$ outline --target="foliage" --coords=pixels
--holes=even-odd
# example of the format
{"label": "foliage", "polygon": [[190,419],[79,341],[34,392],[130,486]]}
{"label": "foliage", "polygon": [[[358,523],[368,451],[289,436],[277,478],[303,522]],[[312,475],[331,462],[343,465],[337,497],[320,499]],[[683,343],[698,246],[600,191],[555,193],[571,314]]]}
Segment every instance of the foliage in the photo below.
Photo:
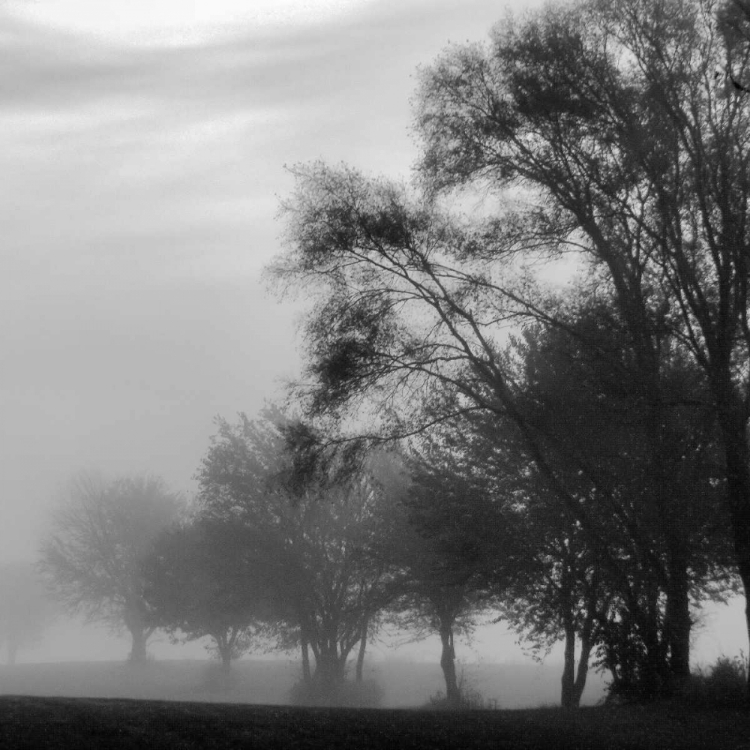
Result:
{"label": "foliage", "polygon": [[701,670],[693,676],[687,694],[683,697],[688,703],[703,708],[743,708],[746,704],[747,666],[747,659],[743,653],[732,657],[722,656],[707,670]]}
{"label": "foliage", "polygon": [[237,535],[221,524],[202,521],[198,517],[190,523],[169,529],[157,538],[151,553],[143,562],[142,569],[146,580],[144,596],[150,608],[152,621],[172,634],[175,639],[193,640],[208,636],[214,641],[210,647],[228,668],[230,661],[268,640],[270,622],[278,632],[283,630],[283,615],[265,571],[252,554],[253,550],[236,544]]}
{"label": "foliage", "polygon": [[[366,427],[380,439],[402,437],[478,414],[514,432],[522,478],[537,484],[525,503],[541,490],[556,507],[561,543],[574,531],[586,562],[573,576],[583,585],[593,567],[604,569],[607,607],[599,607],[601,656],[624,690],[640,680],[648,694],[689,675],[690,597],[700,597],[709,578],[727,578],[727,540],[745,589],[750,585],[750,392],[747,255],[750,239],[750,109],[747,105],[748,17],[745,5],[704,0],[581,0],[496,27],[488,45],[454,46],[422,74],[416,114],[422,145],[418,190],[320,163],[294,168],[298,189],[281,209],[287,225],[287,252],[271,270],[283,284],[312,293],[318,302],[305,322],[306,382],[295,391],[312,413]],[[468,221],[448,214],[445,198],[480,189],[498,198],[495,216]],[[566,289],[544,287],[533,266],[573,255],[584,273]],[[514,334],[523,346],[507,345]]]}
{"label": "foliage", "polygon": [[68,494],[52,514],[52,529],[41,550],[40,568],[53,593],[70,612],[84,614],[88,620],[104,622],[117,631],[126,628],[134,639],[130,658],[140,662],[146,659],[146,641],[155,628],[144,595],[145,581],[140,567],[160,532],[175,521],[180,511],[181,501],[178,495],[168,490],[161,479],[146,476],[120,479],[107,483],[96,477],[83,475],[71,482]]}
{"label": "foliage", "polygon": [[379,545],[386,538],[390,519],[383,503],[385,499],[373,477],[365,471],[340,474],[323,469],[306,454],[304,472],[297,472],[294,449],[298,442],[288,440],[290,425],[296,434],[311,434],[277,410],[267,412],[254,422],[241,415],[238,425],[223,422],[199,473],[201,513],[206,519],[226,524],[250,555],[249,565],[257,565],[295,627],[305,665],[310,649],[314,655],[318,679],[334,683],[342,679],[348,658],[354,648],[373,634],[379,613],[391,597],[393,573]]}
{"label": "foliage", "polygon": [[[747,7],[744,3],[701,0],[625,1],[597,0],[547,9],[521,23],[497,26],[489,44],[453,48],[423,74],[417,117],[423,140],[421,179],[433,195],[465,187],[486,187],[499,193],[523,187],[543,209],[532,209],[526,216],[545,215],[538,232],[523,233],[523,245],[574,250],[620,313],[652,426],[648,448],[657,456],[669,444],[670,428],[663,430],[660,415],[669,402],[665,369],[674,351],[702,372],[721,456],[719,485],[724,491],[726,528],[733,535],[734,559],[746,589],[750,583],[750,480],[748,431],[749,355],[747,259],[750,198],[747,89],[748,63]],[[654,655],[659,646],[645,625],[641,634],[645,650]],[[679,648],[680,674],[685,677],[688,663],[684,637]],[[669,476],[668,461],[662,461],[661,476]]]}

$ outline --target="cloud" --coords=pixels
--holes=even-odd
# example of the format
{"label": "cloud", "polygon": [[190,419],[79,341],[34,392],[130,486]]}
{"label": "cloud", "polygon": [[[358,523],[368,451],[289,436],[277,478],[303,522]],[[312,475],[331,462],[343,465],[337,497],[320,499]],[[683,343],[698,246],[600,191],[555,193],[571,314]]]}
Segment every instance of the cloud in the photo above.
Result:
{"label": "cloud", "polygon": [[130,0],[126,4],[119,0],[66,0],[65,4],[48,0],[6,0],[6,9],[16,17],[50,28],[104,41],[137,46],[187,46],[203,44],[212,39],[237,33],[237,29],[268,27],[317,25],[345,15],[363,5],[369,0],[254,0],[250,3],[239,0],[197,0],[187,3],[182,0]]}
{"label": "cloud", "polygon": [[321,158],[391,175],[406,176],[415,151],[409,132],[414,67],[435,57],[457,27],[486,33],[497,12],[494,3],[414,0],[398,4],[377,0],[315,24],[268,26],[210,37],[188,46],[128,45],[39,23],[7,13],[8,3],[0,4],[0,246],[0,348],[4,354],[0,401],[11,447],[0,455],[0,495],[24,498],[24,505],[0,504],[0,546],[19,544],[12,518],[51,499],[55,484],[81,468],[100,468],[106,472],[153,470],[187,486],[212,432],[212,416],[257,408],[273,392],[276,375],[293,376],[298,360],[292,333],[294,312],[263,296],[257,272],[278,251],[281,228],[274,220],[280,196],[288,194],[294,184],[282,165]]}

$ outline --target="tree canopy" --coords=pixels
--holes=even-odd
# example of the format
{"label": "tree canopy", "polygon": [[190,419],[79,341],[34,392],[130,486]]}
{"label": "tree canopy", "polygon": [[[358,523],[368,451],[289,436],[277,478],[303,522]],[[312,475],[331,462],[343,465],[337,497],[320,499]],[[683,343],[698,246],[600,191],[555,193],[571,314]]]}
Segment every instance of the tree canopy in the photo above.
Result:
{"label": "tree canopy", "polygon": [[[626,622],[644,650],[641,678],[653,693],[665,679],[689,674],[690,594],[726,566],[723,538],[732,538],[732,558],[746,589],[750,584],[750,389],[748,305],[748,102],[745,96],[749,16],[743,3],[702,0],[586,0],[552,7],[495,27],[488,44],[453,46],[420,74],[415,124],[421,144],[417,189],[318,163],[294,167],[298,189],[282,206],[288,250],[270,268],[274,279],[317,300],[304,325],[307,376],[295,392],[314,414],[335,417],[359,432],[392,439],[480,415],[501,424],[566,519],[577,527],[622,599],[621,609],[608,615],[610,624]],[[566,287],[545,282],[535,269],[561,259],[573,259],[579,272]],[[488,195],[482,214],[466,217],[449,210],[456,197]],[[563,349],[533,347],[533,338],[559,342]],[[724,519],[722,530],[708,529],[715,519]],[[512,345],[521,335],[529,346]]]}
{"label": "tree canopy", "polygon": [[155,629],[144,594],[144,578],[140,567],[160,532],[176,520],[183,504],[179,495],[168,490],[162,479],[149,476],[127,477],[107,482],[96,476],[81,475],[70,483],[67,497],[63,498],[53,515],[51,530],[41,549],[40,567],[54,594],[70,612],[83,615],[90,621],[101,621],[117,631],[125,628],[132,637],[131,660],[138,662],[147,659],[146,642]]}

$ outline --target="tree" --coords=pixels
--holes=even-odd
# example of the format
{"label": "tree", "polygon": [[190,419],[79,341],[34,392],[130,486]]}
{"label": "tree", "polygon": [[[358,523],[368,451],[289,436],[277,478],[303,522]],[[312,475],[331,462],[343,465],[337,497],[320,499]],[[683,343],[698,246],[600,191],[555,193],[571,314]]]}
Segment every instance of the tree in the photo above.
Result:
{"label": "tree", "polygon": [[405,462],[407,485],[400,498],[404,516],[398,526],[392,558],[401,570],[403,592],[390,607],[400,625],[416,630],[419,637],[426,633],[437,633],[441,642],[440,664],[446,686],[446,700],[449,705],[459,706],[462,698],[456,674],[454,636],[459,633],[470,634],[478,615],[496,605],[500,580],[512,565],[513,551],[502,515],[503,498],[487,492],[459,469],[456,454],[439,441],[422,436],[412,447]]}
{"label": "tree", "polygon": [[282,615],[276,609],[271,584],[264,578],[262,566],[256,565],[248,549],[237,545],[237,534],[219,524],[209,524],[198,517],[190,523],[167,529],[156,539],[150,554],[144,560],[142,568],[145,579],[144,597],[148,605],[153,623],[174,635],[179,632],[186,641],[210,636],[225,673],[229,673],[231,661],[268,638],[273,625],[280,631]]}
{"label": "tree", "polygon": [[[388,601],[390,573],[384,560],[377,552],[377,540],[388,518],[380,513],[381,497],[375,483],[362,472],[332,482],[305,462],[295,464],[292,447],[301,434],[313,434],[276,410],[268,410],[255,422],[242,415],[237,426],[219,420],[219,430],[198,474],[201,490],[202,513],[207,518],[233,525],[245,540],[244,544],[283,604],[297,628],[305,681],[316,683],[324,694],[336,690],[344,677],[349,656],[359,643],[361,662],[365,644],[379,613]],[[313,651],[315,671],[310,668],[309,651]]]}
{"label": "tree", "polygon": [[424,144],[421,176],[434,195],[462,185],[483,185],[502,192],[523,185],[543,207],[526,215],[554,246],[576,246],[609,287],[626,324],[647,383],[653,446],[664,445],[660,430],[663,401],[660,322],[703,371],[716,421],[723,456],[725,496],[734,544],[734,558],[746,592],[750,586],[750,447],[747,428],[750,415],[750,328],[747,324],[750,175],[750,110],[746,96],[750,20],[745,3],[702,0],[617,1],[595,0],[543,11],[526,22],[495,29],[489,46],[456,47],[424,73],[417,119]]}
{"label": "tree", "polygon": [[[297,170],[299,190],[285,206],[291,251],[274,268],[279,277],[309,284],[324,294],[306,328],[312,387],[306,391],[313,409],[336,413],[374,396],[383,404],[422,403],[427,389],[440,390],[447,413],[483,409],[514,421],[530,455],[558,498],[593,542],[598,536],[597,524],[548,455],[549,438],[518,409],[518,384],[502,353],[503,326],[532,318],[548,326],[566,328],[566,306],[521,275],[525,263],[573,254],[599,284],[599,294],[612,300],[622,321],[642,390],[649,455],[647,482],[665,513],[674,514],[679,505],[662,502],[669,497],[670,395],[670,351],[692,358],[701,371],[722,448],[723,477],[735,559],[746,588],[750,581],[750,451],[746,429],[749,413],[747,304],[747,102],[732,81],[743,81],[747,18],[744,12],[719,15],[718,34],[712,4],[701,0],[665,0],[655,3],[596,0],[542,13],[494,32],[491,47],[455,47],[423,75],[416,121],[424,142],[420,174],[428,197],[414,200],[400,187],[317,165]],[[673,533],[669,579],[671,646],[670,670],[683,678],[688,672],[685,568],[679,536]],[[442,194],[466,185],[487,187],[501,195],[498,216],[468,228],[447,220],[440,210]],[[632,584],[626,564],[602,547],[602,562],[623,592]],[[503,197],[515,189],[529,200],[515,211]],[[649,625],[647,643],[655,662],[661,648]],[[633,614],[642,607],[634,590],[627,604]],[[728,88],[715,73],[732,75]],[[406,429],[425,427],[415,419]]]}
{"label": "tree", "polygon": [[138,663],[146,660],[148,639],[155,629],[150,610],[144,598],[144,578],[140,567],[160,532],[174,522],[181,508],[180,497],[167,489],[162,479],[146,476],[118,479],[108,483],[96,477],[83,475],[71,482],[68,495],[53,512],[51,532],[42,547],[40,567],[54,594],[71,613],[83,614],[88,621],[102,621],[118,632],[124,627],[133,639],[129,659]]}
{"label": "tree", "polygon": [[[647,692],[689,675],[690,603],[699,601],[716,581],[727,582],[731,561],[727,517],[721,502],[721,469],[716,424],[700,370],[677,350],[664,347],[661,368],[662,405],[658,433],[663,443],[653,444],[651,404],[637,362],[614,312],[599,304],[582,311],[571,329],[527,330],[521,347],[526,375],[525,413],[552,438],[545,452],[557,458],[560,473],[568,466],[567,486],[577,486],[581,502],[587,504],[609,546],[626,565],[629,581],[625,589],[615,578],[605,577],[607,589],[629,611],[644,647],[641,675],[652,686],[641,685]],[[556,523],[562,539],[581,536],[569,517]],[[641,601],[636,607],[627,602],[632,596]],[[621,684],[630,691],[637,686]]]}
{"label": "tree", "polygon": [[[423,453],[417,461],[416,525],[431,539],[438,540],[450,558],[463,560],[459,570],[471,571],[468,603],[473,603],[473,611],[491,606],[539,650],[547,651],[558,640],[565,641],[565,666],[562,677],[561,703],[566,708],[578,707],[585,686],[591,652],[598,640],[598,619],[604,616],[607,582],[590,544],[577,523],[554,498],[516,437],[513,426],[476,412],[420,438]],[[577,636],[581,646],[577,671],[575,661]]]}
{"label": "tree", "polygon": [[[279,278],[305,290],[308,283],[321,300],[306,324],[309,363],[307,385],[298,391],[314,413],[343,416],[364,412],[380,440],[417,433],[443,422],[476,413],[510,426],[526,457],[573,520],[579,524],[633,612],[643,607],[625,559],[619,557],[608,541],[612,526],[597,501],[612,495],[607,473],[585,473],[590,490],[582,494],[580,475],[587,466],[570,464],[569,435],[556,434],[549,423],[536,418],[525,397],[526,372],[507,343],[510,323],[528,322],[572,332],[578,311],[526,280],[513,278],[512,264],[519,252],[495,224],[475,228],[458,226],[430,205],[410,198],[403,189],[384,181],[369,180],[350,169],[333,170],[318,164],[298,170],[299,187],[287,206],[290,250],[271,271]],[[651,641],[651,659],[658,664],[660,645]],[[663,443],[661,431],[656,431],[652,440]],[[662,462],[653,462],[663,479]]]}
{"label": "tree", "polygon": [[21,562],[8,562],[0,566],[0,642],[4,642],[6,650],[6,660],[9,665],[15,664],[19,650],[37,642],[54,620],[57,614],[56,608],[45,590],[42,582],[32,564]]}

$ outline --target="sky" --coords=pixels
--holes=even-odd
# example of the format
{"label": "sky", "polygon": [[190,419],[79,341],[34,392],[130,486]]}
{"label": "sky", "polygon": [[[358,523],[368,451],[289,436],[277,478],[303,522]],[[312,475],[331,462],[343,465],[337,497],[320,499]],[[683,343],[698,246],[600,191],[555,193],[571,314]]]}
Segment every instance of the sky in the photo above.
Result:
{"label": "sky", "polygon": [[259,272],[280,249],[279,199],[291,192],[292,180],[284,166],[321,158],[395,176],[407,176],[417,153],[409,130],[416,65],[429,64],[448,42],[482,39],[499,15],[497,3],[364,0],[246,2],[223,0],[199,3],[165,0],[0,0],[0,258],[1,352],[0,396],[3,436],[0,458],[0,545],[8,557],[27,557],[49,507],[72,474],[94,470],[109,476],[145,471],[162,475],[173,487],[188,492],[218,414],[231,419],[239,410],[255,414],[266,399],[280,398],[283,384],[300,370],[294,326],[299,310],[268,295]]}
{"label": "sky", "polygon": [[188,495],[195,490],[193,476],[214,432],[213,418],[256,413],[266,400],[279,399],[300,368],[295,327],[301,308],[279,302],[267,292],[260,271],[281,250],[278,205],[294,184],[285,166],[319,159],[350,164],[371,173],[407,178],[418,153],[410,128],[417,66],[430,64],[449,43],[481,41],[508,9],[518,11],[540,3],[487,0],[66,0],[0,0],[0,317],[0,415],[0,557],[33,559],[50,510],[66,483],[78,471],[97,471],[108,477],[151,471]]}

